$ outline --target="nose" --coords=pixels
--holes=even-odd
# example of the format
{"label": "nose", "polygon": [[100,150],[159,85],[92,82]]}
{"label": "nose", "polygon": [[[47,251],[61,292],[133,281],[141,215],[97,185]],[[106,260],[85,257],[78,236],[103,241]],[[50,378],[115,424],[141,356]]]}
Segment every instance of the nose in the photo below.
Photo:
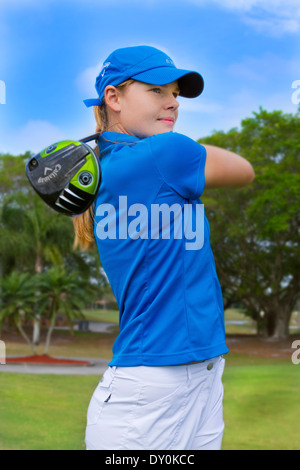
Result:
{"label": "nose", "polygon": [[166,109],[171,109],[175,111],[178,109],[179,105],[177,98],[175,98],[173,94],[171,94],[166,101],[166,106],[165,104]]}

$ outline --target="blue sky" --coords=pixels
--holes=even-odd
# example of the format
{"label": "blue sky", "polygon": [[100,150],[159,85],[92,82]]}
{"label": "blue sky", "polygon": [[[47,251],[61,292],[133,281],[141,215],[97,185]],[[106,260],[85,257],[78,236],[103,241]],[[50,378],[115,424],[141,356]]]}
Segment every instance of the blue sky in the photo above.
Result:
{"label": "blue sky", "polygon": [[[57,141],[67,139],[79,139],[94,132],[95,128],[93,110],[84,106],[82,99],[96,97],[95,78],[107,56],[116,48],[143,44],[157,47],[167,53],[179,68],[199,71],[205,79],[205,90],[201,96],[192,100],[180,98],[179,118],[174,130],[195,139],[209,135],[215,130],[228,130],[233,127],[239,127],[242,119],[249,116],[261,106],[269,110],[280,109],[286,112],[296,113],[298,107],[292,101],[292,83],[300,78],[300,0],[84,0],[1,0],[0,9],[0,152],[20,153],[27,150],[37,152]],[[3,97],[5,84],[5,104]]]}

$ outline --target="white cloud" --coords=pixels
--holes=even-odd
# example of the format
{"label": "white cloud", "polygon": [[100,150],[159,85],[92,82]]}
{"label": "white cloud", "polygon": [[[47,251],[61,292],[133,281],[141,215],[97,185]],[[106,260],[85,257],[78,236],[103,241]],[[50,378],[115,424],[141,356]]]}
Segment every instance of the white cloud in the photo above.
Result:
{"label": "white cloud", "polygon": [[292,88],[288,88],[282,92],[269,93],[262,96],[261,97],[257,96],[255,92],[252,92],[247,89],[242,89],[238,92],[230,96],[227,106],[222,113],[219,113],[216,117],[216,122],[215,129],[221,129],[226,131],[233,127],[240,127],[241,121],[247,117],[253,117],[253,112],[259,112],[259,108],[260,106],[270,112],[277,110],[281,110],[285,113],[295,113],[297,110],[297,106],[293,104],[291,99],[292,93]]}
{"label": "white cloud", "polygon": [[300,13],[300,9],[299,0],[189,0],[197,5],[201,6],[210,3],[214,3],[224,8],[232,10],[243,11],[247,12],[252,10],[256,8],[259,8],[270,13],[279,12],[279,11],[283,14],[291,15],[293,13]]}
{"label": "white cloud", "polygon": [[257,0],[251,9],[249,10],[248,15],[244,15],[242,19],[248,25],[254,28],[258,32],[273,37],[280,37],[286,33],[293,34],[299,32],[300,28],[300,7],[299,0],[286,0],[288,1],[275,0],[271,2],[264,0]]}
{"label": "white cloud", "polygon": [[24,152],[28,150],[34,153],[38,153],[52,143],[73,137],[68,137],[65,132],[49,122],[40,120],[30,120],[19,129],[17,129],[15,135],[6,135],[1,136],[0,153],[8,152],[15,155]]}
{"label": "white cloud", "polygon": [[199,100],[195,99],[188,99],[180,97],[179,97],[178,101],[180,105],[179,108],[179,113],[183,112],[186,113],[195,113],[210,114],[208,115],[219,113],[224,108],[218,103],[204,101],[201,97]]}
{"label": "white cloud", "polygon": [[199,6],[211,5],[212,3],[224,9],[240,14],[243,22],[257,30],[260,33],[275,37],[279,37],[286,33],[294,34],[300,31],[300,4],[299,0],[213,0],[188,0],[192,3]]}
{"label": "white cloud", "polygon": [[[278,37],[284,34],[294,34],[300,31],[300,4],[299,0],[186,0],[186,3],[191,3],[197,6],[202,7],[214,5],[217,7],[231,11],[240,15],[241,21],[253,28],[260,33],[272,37]],[[1,9],[27,8],[32,7],[40,9],[45,9],[56,2],[61,4],[65,3],[72,5],[86,5],[87,7],[116,6],[121,3],[130,7],[141,7],[141,2],[137,0],[62,0],[59,2],[56,0],[45,0],[42,2],[39,0],[1,0]],[[142,4],[144,8],[153,9],[161,4],[161,0],[145,0]],[[182,5],[182,0],[164,0],[172,6],[177,4]]]}
{"label": "white cloud", "polygon": [[[61,128],[48,121],[38,120],[30,120],[23,125],[12,134],[1,132],[4,127],[1,122],[1,115],[0,118],[0,153],[9,153],[15,155],[30,151],[33,153],[38,153],[52,144],[64,140],[79,140],[83,137],[94,134],[96,125],[93,113],[92,111],[86,114],[85,119],[76,124],[72,122]],[[93,141],[90,146],[94,147]]]}
{"label": "white cloud", "polygon": [[287,59],[279,56],[273,53],[268,52],[260,57],[253,57],[245,56],[241,61],[230,64],[225,71],[231,76],[249,81],[261,83],[270,81],[270,80],[274,81],[274,77],[285,75],[297,78],[299,74],[299,65],[298,60]]}
{"label": "white cloud", "polygon": [[250,26],[257,30],[257,32],[264,34],[265,33],[272,37],[280,37],[286,33],[291,33],[291,34],[299,32],[300,28],[300,18],[294,18],[272,17],[268,18],[250,17],[246,17],[243,21]]}
{"label": "white cloud", "polygon": [[10,6],[22,6],[22,5],[26,6],[30,5],[34,5],[38,4],[37,0],[1,0],[1,7]]}
{"label": "white cloud", "polygon": [[101,64],[97,64],[99,65],[89,67],[82,71],[75,80],[78,89],[82,94],[86,95],[86,98],[92,97],[96,97],[96,91],[94,86],[96,79],[97,75],[98,75],[101,68]]}

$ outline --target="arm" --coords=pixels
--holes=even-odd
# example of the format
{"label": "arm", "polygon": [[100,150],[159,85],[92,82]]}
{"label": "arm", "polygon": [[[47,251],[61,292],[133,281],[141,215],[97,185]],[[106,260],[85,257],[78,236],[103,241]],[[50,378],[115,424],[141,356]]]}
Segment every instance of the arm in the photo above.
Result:
{"label": "arm", "polygon": [[206,158],[205,173],[205,188],[232,187],[242,187],[251,183],[255,179],[255,174],[252,165],[244,158],[230,151],[210,145],[202,144],[206,149],[207,154]]}

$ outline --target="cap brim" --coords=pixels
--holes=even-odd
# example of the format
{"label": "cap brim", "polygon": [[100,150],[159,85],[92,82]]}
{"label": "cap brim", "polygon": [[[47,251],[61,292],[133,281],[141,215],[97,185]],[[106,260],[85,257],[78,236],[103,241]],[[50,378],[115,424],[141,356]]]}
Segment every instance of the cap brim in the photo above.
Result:
{"label": "cap brim", "polygon": [[175,68],[171,67],[158,67],[142,73],[132,76],[133,79],[136,80],[154,85],[165,85],[173,82],[178,80],[180,91],[180,96],[189,98],[193,98],[199,96],[202,92],[204,88],[204,81],[202,77],[199,73]]}
{"label": "cap brim", "polygon": [[102,101],[98,98],[94,98],[96,99],[89,99],[83,100],[84,103],[86,107],[99,106],[103,105],[102,104]]}

